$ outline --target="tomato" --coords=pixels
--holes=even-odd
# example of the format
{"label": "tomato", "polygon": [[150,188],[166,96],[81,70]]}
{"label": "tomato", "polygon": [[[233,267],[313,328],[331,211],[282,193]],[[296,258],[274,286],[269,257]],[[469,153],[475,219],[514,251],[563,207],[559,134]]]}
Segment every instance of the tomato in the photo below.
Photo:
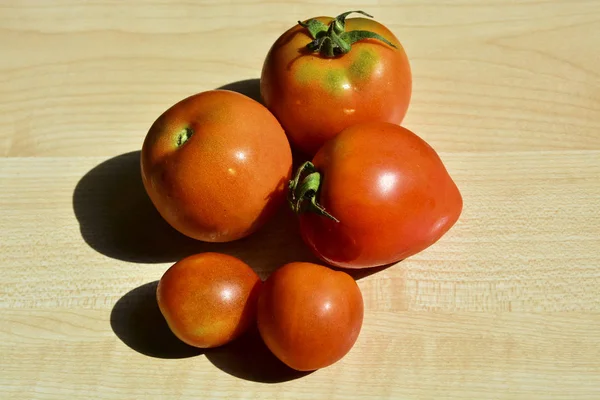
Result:
{"label": "tomato", "polygon": [[160,279],[157,290],[158,305],[170,328],[177,337],[184,342],[195,347],[206,348],[216,347],[229,342],[244,333],[255,321],[257,301],[261,284],[260,278],[248,265],[235,257],[218,253],[203,253],[184,258],[170,267]]}
{"label": "tomato", "polygon": [[360,290],[355,281],[345,272],[334,271],[326,267],[310,263],[295,262],[285,265],[273,273],[264,283],[258,302],[257,325],[262,338],[273,354],[290,367],[302,371],[309,371],[326,367],[338,361],[350,351],[359,335],[363,319],[363,302]]}
{"label": "tomato", "polygon": [[422,251],[440,239],[457,221],[462,211],[462,196],[436,152],[423,140],[409,130],[394,124],[382,122],[372,122],[356,125],[346,129],[322,147],[310,163],[305,164],[291,183],[290,202],[293,210],[300,213],[299,223],[303,239],[317,256],[331,265],[348,268],[366,268],[394,263]]}
{"label": "tomato", "polygon": [[226,242],[244,237],[261,227],[285,200],[286,183],[291,173],[292,159],[289,143],[282,128],[274,116],[261,104],[239,93],[222,90],[213,90],[189,97],[172,106],[155,121],[145,139],[141,154],[141,169],[144,186],[151,200],[164,219],[183,234],[199,240],[211,242]]}
{"label": "tomato", "polygon": [[336,17],[317,17],[294,26],[280,36],[270,49],[264,63],[261,76],[261,94],[265,104],[279,120],[293,145],[307,154],[314,155],[324,142],[339,133],[342,129],[358,123],[370,121],[385,121],[397,124],[401,123],[407,111],[411,96],[412,80],[408,58],[400,42],[389,29],[376,21],[364,18],[346,18],[349,12]]}

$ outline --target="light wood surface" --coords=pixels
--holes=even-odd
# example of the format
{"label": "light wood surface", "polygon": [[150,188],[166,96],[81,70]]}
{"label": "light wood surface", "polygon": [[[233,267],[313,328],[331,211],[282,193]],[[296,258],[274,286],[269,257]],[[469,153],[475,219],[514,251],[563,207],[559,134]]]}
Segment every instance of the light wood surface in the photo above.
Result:
{"label": "light wood surface", "polygon": [[[132,1],[0,0],[0,295],[0,399],[259,399],[600,399],[600,50],[600,2],[557,0],[370,1],[318,2],[308,1]],[[157,116],[171,104],[195,92],[225,86],[256,95],[262,61],[271,43],[297,20],[319,15],[334,15],[350,9],[363,9],[390,27],[404,44],[414,72],[414,96],[405,124],[437,149],[464,195],[465,208],[459,223],[433,247],[395,266],[374,273],[356,274],[365,299],[365,321],[359,340],[348,356],[334,366],[306,375],[285,369],[271,357],[254,334],[220,350],[192,351],[172,338],[162,321],[154,299],[155,282],[174,261],[191,253],[212,250],[235,254],[254,266],[263,278],[283,262],[312,259],[298,237],[294,220],[285,213],[249,239],[222,245],[201,244],[179,236],[160,219],[143,193],[138,170],[139,150],[146,131]]]}

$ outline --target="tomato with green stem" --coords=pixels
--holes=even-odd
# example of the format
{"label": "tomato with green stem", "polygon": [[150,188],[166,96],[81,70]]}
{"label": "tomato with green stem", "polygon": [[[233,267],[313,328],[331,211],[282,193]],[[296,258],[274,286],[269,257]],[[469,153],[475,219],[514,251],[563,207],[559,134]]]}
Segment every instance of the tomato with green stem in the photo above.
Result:
{"label": "tomato with green stem", "polygon": [[265,60],[261,76],[261,94],[265,104],[281,123],[292,144],[298,149],[312,156],[328,140],[345,128],[358,123],[369,121],[384,121],[400,124],[406,114],[411,97],[412,79],[408,58],[400,42],[388,28],[374,20],[365,18],[347,18],[349,14],[356,12],[371,17],[362,11],[350,11],[335,17],[316,17],[300,23],[284,33],[272,46]]}
{"label": "tomato with green stem", "polygon": [[305,242],[316,255],[331,265],[348,268],[365,268],[390,264],[411,256],[434,244],[455,224],[461,214],[463,203],[461,194],[435,150],[414,133],[398,125],[382,122],[371,122],[353,126],[344,130],[320,149],[311,162],[307,162],[299,168],[294,179],[290,181],[288,199],[292,210],[299,214],[301,234]]}

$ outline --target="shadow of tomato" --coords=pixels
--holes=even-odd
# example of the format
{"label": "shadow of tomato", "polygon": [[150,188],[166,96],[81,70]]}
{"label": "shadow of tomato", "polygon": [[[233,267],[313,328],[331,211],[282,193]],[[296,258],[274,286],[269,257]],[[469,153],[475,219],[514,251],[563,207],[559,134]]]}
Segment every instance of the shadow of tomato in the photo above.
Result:
{"label": "shadow of tomato", "polygon": [[278,359],[270,351],[261,338],[257,328],[254,325],[249,331],[239,338],[224,346],[208,350],[205,354],[206,358],[214,365],[221,370],[233,376],[243,379],[257,382],[268,383],[277,383],[297,379],[312,373],[313,371],[305,372],[297,371],[289,367]]}
{"label": "shadow of tomato", "polygon": [[142,184],[139,163],[140,152],[136,151],[118,156],[102,163],[91,170],[80,180],[75,189],[73,197],[74,212],[79,222],[81,234],[86,243],[97,251],[112,258],[139,263],[154,263],[175,262],[188,255],[210,251],[223,253],[238,257],[251,266],[264,279],[272,271],[283,264],[294,261],[317,261],[304,244],[300,236],[295,216],[283,205],[277,212],[264,226],[248,237],[227,243],[208,243],[195,240],[180,233],[173,228],[162,218],[149,199]]}
{"label": "shadow of tomato", "polygon": [[127,346],[140,353],[150,357],[173,359],[190,357],[203,354],[203,350],[188,345],[181,341],[172,333],[160,311],[156,298],[156,291],[158,280],[141,286],[125,294],[113,307],[110,317],[111,327],[115,333]]}
{"label": "shadow of tomato", "polygon": [[253,79],[248,79],[234,82],[226,84],[217,88],[217,89],[234,91],[243,94],[264,105],[261,98],[260,89],[260,79],[255,78]]}
{"label": "shadow of tomato", "polygon": [[173,261],[195,252],[199,246],[197,242],[179,233],[164,221],[147,196],[142,183],[139,162],[140,152],[136,151],[117,156],[102,163],[91,170],[78,182],[73,195],[73,208],[80,226],[80,232],[86,243],[99,252],[110,257],[126,261],[145,263],[156,263]]}
{"label": "shadow of tomato", "polygon": [[292,369],[277,359],[269,350],[262,340],[255,325],[239,338],[223,346],[210,349],[202,349],[190,346],[180,340],[172,333],[160,311],[156,298],[157,281],[140,286],[125,294],[113,307],[110,317],[111,327],[118,338],[129,347],[139,353],[151,357],[167,359],[177,359],[198,356],[204,354],[208,361],[221,370],[233,376],[246,380],[265,383],[274,383],[287,381],[306,376],[308,372],[300,372]]}

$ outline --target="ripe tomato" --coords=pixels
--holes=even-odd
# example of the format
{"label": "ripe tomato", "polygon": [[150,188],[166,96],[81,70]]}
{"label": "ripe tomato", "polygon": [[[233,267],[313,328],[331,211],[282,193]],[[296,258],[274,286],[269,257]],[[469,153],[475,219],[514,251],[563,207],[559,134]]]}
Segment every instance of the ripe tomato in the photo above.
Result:
{"label": "ripe tomato", "polygon": [[291,172],[292,160],[290,147],[284,132],[277,120],[263,105],[241,94],[223,90],[213,90],[192,96],[181,101],[166,111],[154,122],[145,139],[141,154],[141,171],[145,188],[151,200],[165,220],[182,233],[196,239],[212,242],[226,242],[244,237],[256,230],[272,215],[285,199],[285,186]]}
{"label": "ripe tomato", "polygon": [[393,263],[420,252],[434,243],[454,225],[462,210],[462,196],[437,154],[426,142],[410,131],[397,125],[383,122],[371,122],[347,128],[321,148],[310,163],[305,164],[299,171],[290,188],[290,204],[295,212],[308,211],[300,214],[300,226],[303,239],[318,257],[335,266],[350,268],[365,268]]}
{"label": "ripe tomato", "polygon": [[308,154],[314,155],[322,144],[345,128],[358,123],[369,121],[384,121],[400,124],[406,114],[411,95],[412,81],[409,61],[401,44],[391,31],[376,21],[364,18],[345,19],[349,12],[335,18],[319,17],[300,23],[281,35],[271,48],[264,62],[261,78],[261,94],[265,104],[279,120],[294,146]]}
{"label": "ripe tomato", "polygon": [[355,281],[346,273],[315,264],[295,262],[287,264],[274,272],[264,283],[258,302],[257,322],[259,331],[266,345],[279,359],[292,368],[302,371],[310,371],[331,365],[347,354],[357,340],[363,320],[363,302],[360,290]]}
{"label": "ripe tomato", "polygon": [[257,301],[261,284],[260,278],[248,265],[235,257],[218,253],[203,253],[184,258],[168,269],[159,282],[157,290],[158,305],[170,328],[177,337],[184,342],[195,347],[208,348],[219,346],[229,342],[239,336],[248,329],[255,320]]}

